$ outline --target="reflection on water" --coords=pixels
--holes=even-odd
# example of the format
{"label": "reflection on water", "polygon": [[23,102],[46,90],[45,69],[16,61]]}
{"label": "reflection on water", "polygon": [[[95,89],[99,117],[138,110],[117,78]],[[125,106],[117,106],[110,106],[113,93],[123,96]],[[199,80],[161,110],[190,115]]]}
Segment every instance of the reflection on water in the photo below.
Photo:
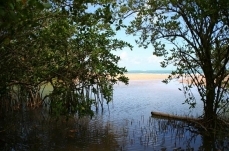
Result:
{"label": "reflection on water", "polygon": [[178,83],[173,83],[169,85],[165,85],[156,79],[155,81],[131,81],[129,86],[119,85],[115,86],[114,101],[103,113],[99,112],[92,119],[85,117],[81,119],[61,117],[58,120],[49,116],[44,109],[41,111],[33,110],[21,112],[16,112],[8,119],[0,120],[0,150],[46,150],[93,151],[120,151],[129,150],[127,151],[158,150],[206,150],[206,147],[228,150],[229,140],[223,136],[223,141],[215,140],[217,138],[208,135],[204,136],[197,133],[195,128],[186,123],[178,121],[167,120],[149,117],[152,110],[176,114],[197,116],[201,114],[202,110],[202,104],[198,101],[196,109],[188,110],[188,106],[182,104],[184,96],[178,89]]}
{"label": "reflection on water", "polygon": [[95,121],[91,122],[89,118],[81,118],[83,119],[72,118],[66,119],[65,117],[59,118],[58,121],[50,119],[44,119],[42,115],[36,111],[30,111],[26,113],[21,113],[16,115],[10,120],[4,121],[1,125],[6,128],[1,133],[0,139],[5,146],[1,149],[8,150],[93,150],[108,150],[112,149],[117,150],[118,144],[115,138],[116,137],[114,133],[110,131],[111,127],[108,122],[107,124],[101,121]]}

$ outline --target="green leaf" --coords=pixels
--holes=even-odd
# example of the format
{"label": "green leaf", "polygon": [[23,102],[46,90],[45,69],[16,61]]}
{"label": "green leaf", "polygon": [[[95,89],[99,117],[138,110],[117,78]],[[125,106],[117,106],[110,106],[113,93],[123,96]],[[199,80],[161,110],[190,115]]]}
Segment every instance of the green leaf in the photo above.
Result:
{"label": "green leaf", "polygon": [[37,8],[41,10],[45,8],[44,5],[44,4],[38,2],[37,5],[36,3]]}
{"label": "green leaf", "polygon": [[45,3],[43,4],[44,8],[48,9],[52,7],[52,4],[50,3]]}
{"label": "green leaf", "polygon": [[11,9],[14,9],[14,7],[12,3],[9,4]]}
{"label": "green leaf", "polygon": [[120,26],[118,26],[117,28],[116,26],[116,31],[120,30]]}
{"label": "green leaf", "polygon": [[119,21],[119,25],[121,25],[123,21],[120,19]]}

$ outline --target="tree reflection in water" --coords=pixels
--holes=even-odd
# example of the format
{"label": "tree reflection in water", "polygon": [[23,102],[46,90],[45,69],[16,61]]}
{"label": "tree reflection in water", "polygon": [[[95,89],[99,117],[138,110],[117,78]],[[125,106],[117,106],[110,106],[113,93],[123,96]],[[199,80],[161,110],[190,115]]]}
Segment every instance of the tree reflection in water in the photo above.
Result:
{"label": "tree reflection in water", "polygon": [[34,110],[29,111],[21,113],[17,112],[16,114],[12,115],[10,119],[1,120],[0,126],[0,137],[1,143],[0,150],[36,150],[66,150],[70,151],[72,150],[76,151],[89,150],[93,151],[96,150],[105,150],[103,151],[112,150],[118,150],[119,146],[115,138],[118,137],[114,133],[110,131],[110,127],[109,123],[105,124],[101,121],[97,121],[91,122],[89,118],[80,118],[82,119],[73,118],[59,117],[59,119],[48,117],[47,116],[45,120],[44,115],[38,114],[41,113]]}
{"label": "tree reflection in water", "polygon": [[32,110],[24,112],[17,112],[13,114],[6,119],[0,119],[0,150],[69,150],[80,151],[84,150],[97,151],[135,150],[172,150],[176,151],[187,150],[229,150],[228,128],[215,131],[218,133],[208,132],[204,132],[194,127],[187,123],[179,121],[162,119],[149,117],[148,119],[142,116],[138,119],[124,119],[121,121],[110,121],[104,118],[96,117],[92,119],[86,117],[82,119],[61,117],[57,120],[43,111],[43,114],[36,110]]}

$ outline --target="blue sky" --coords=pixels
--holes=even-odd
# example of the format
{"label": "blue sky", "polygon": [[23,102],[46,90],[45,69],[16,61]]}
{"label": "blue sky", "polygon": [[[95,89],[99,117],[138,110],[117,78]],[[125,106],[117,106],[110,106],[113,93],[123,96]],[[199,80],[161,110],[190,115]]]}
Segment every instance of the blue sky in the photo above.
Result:
{"label": "blue sky", "polygon": [[[132,51],[128,48],[125,48],[121,50],[113,51],[113,55],[114,54],[121,57],[121,60],[120,60],[118,65],[121,67],[126,67],[128,71],[133,70],[171,70],[175,67],[170,66],[166,68],[162,68],[160,65],[160,62],[164,60],[163,59],[162,57],[157,57],[154,55],[153,54],[153,48],[150,44],[149,47],[147,49],[141,48],[139,48],[135,41],[139,37],[135,37],[131,35],[127,35],[124,30],[125,29],[122,29],[118,31],[117,32],[116,38],[127,42],[134,46],[133,50]],[[136,15],[136,13],[134,13],[124,20],[124,24],[128,25],[130,22],[130,21],[134,19]],[[95,9],[96,7],[93,6],[93,7],[89,9],[91,11]],[[116,28],[114,25],[114,29]]]}
{"label": "blue sky", "polygon": [[162,57],[158,57],[154,55],[153,54],[153,48],[154,47],[150,46],[146,49],[142,48],[143,47],[139,48],[135,42],[136,39],[138,39],[138,37],[133,37],[135,36],[125,34],[125,32],[123,29],[118,31],[117,32],[116,38],[120,40],[123,40],[129,43],[134,46],[133,50],[132,51],[128,48],[124,48],[124,49],[113,52],[116,56],[117,55],[121,57],[120,63],[119,61],[119,66],[124,67],[126,67],[128,71],[133,70],[170,70],[174,68],[171,66],[165,69],[160,66],[160,62],[164,60],[163,59]]}

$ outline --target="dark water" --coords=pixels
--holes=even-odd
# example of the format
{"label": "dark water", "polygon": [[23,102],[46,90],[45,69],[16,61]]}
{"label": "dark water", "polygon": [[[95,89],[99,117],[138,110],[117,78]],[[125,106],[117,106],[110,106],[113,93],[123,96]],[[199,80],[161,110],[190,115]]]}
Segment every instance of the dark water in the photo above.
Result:
{"label": "dark water", "polygon": [[[16,111],[10,120],[1,120],[0,126],[0,150],[42,150],[91,151],[121,151],[125,150],[132,151],[184,150],[208,150],[204,147],[214,144],[218,145],[218,149],[227,147],[228,138],[224,138],[225,142],[215,142],[215,140],[211,140],[211,136],[207,138],[197,133],[193,132],[195,129],[186,123],[175,121],[160,119],[151,117],[151,111],[159,111],[174,114],[194,116],[202,115],[202,103],[198,101],[195,109],[189,109],[189,105],[182,105],[184,98],[184,94],[177,89],[181,85],[175,81],[167,85],[163,84],[160,80],[140,80],[138,81],[131,81],[128,86],[121,84],[115,85],[114,96],[114,101],[107,106],[103,112],[98,112],[92,119],[85,117],[81,119],[75,118],[69,118],[63,117],[56,120],[48,115],[47,111],[42,110],[42,114],[36,110],[27,111],[20,113]],[[194,89],[194,94],[199,98]]]}

